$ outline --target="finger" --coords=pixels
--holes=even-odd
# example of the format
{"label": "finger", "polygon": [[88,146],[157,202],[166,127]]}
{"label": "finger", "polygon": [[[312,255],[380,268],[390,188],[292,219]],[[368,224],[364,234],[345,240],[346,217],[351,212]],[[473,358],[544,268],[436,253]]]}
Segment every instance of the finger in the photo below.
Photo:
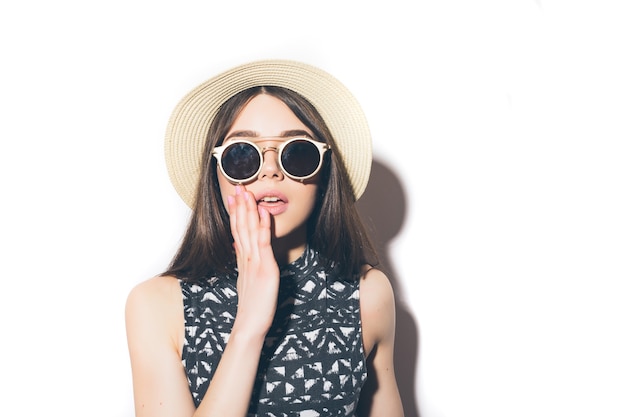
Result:
{"label": "finger", "polygon": [[271,220],[272,222],[271,216],[267,210],[262,207],[258,207],[258,212],[260,220],[259,227],[259,242],[261,246],[267,246],[271,244]]}
{"label": "finger", "polygon": [[235,197],[231,195],[227,196],[228,209],[230,220],[230,227],[234,242],[233,245],[235,249],[236,253],[241,251],[237,229],[238,220],[237,217],[237,210],[236,205],[237,205]]}
{"label": "finger", "polygon": [[253,194],[249,192],[244,189],[244,200],[246,208],[246,214],[247,230],[251,245],[255,256],[258,256],[259,228],[260,230],[260,220],[257,203],[255,199]]}
{"label": "finger", "polygon": [[231,222],[231,231],[233,238],[239,249],[240,253],[247,251],[250,246],[248,232],[246,208],[244,193],[241,186],[237,185],[235,188],[235,196],[228,196]]}

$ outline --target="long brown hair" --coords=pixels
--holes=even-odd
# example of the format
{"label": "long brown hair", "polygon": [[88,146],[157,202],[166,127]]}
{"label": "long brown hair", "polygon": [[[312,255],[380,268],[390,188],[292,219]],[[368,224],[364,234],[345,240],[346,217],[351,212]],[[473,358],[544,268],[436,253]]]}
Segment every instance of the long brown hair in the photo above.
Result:
{"label": "long brown hair", "polygon": [[[333,137],[317,110],[302,96],[288,89],[272,86],[261,86],[248,89],[232,97],[222,105],[209,129],[201,163],[201,170],[192,214],[182,243],[164,275],[172,275],[186,280],[195,281],[205,277],[232,271],[236,262],[229,222],[229,216],[223,204],[217,179],[217,165],[211,153],[215,146],[219,146],[242,109],[251,99],[260,94],[267,94],[282,100],[312,132],[317,140],[328,143],[333,151],[337,149]],[[350,278],[358,276],[364,264],[378,265],[378,256],[358,213],[352,187],[344,164],[338,151],[326,153],[323,167],[320,176],[316,204],[307,224],[308,245],[319,252],[327,266],[338,268],[341,275]]]}

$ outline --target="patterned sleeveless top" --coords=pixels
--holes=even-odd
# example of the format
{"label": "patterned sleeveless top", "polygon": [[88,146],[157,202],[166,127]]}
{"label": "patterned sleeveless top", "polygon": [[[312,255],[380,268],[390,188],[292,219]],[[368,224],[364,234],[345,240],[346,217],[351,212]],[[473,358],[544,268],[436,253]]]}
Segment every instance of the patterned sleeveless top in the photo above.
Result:
{"label": "patterned sleeveless top", "polygon": [[[360,315],[359,292],[359,280],[346,280],[323,268],[319,261],[319,254],[308,247],[302,256],[292,264],[282,267],[277,312],[261,353],[259,367],[247,416],[282,417],[354,416],[362,387],[367,378]],[[185,321],[185,342],[182,358],[190,388],[196,407],[202,401],[229,338],[237,308],[236,271],[230,276],[208,278],[198,283],[190,283],[180,280],[183,297]]]}

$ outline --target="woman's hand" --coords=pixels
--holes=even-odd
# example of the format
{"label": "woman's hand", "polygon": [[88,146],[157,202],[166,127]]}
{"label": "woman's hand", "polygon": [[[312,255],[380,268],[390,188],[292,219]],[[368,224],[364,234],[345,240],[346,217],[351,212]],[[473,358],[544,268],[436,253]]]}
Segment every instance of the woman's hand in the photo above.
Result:
{"label": "woman's hand", "polygon": [[265,337],[272,323],[276,308],[279,284],[279,270],[271,244],[271,219],[268,212],[257,207],[255,197],[241,186],[237,186],[235,196],[228,196],[227,200],[238,270],[237,286],[238,296],[237,314],[225,349],[206,393],[194,416],[246,416],[248,409]]}
{"label": "woman's hand", "polygon": [[239,274],[237,284],[239,301],[237,315],[232,332],[244,332],[248,334],[261,333],[264,337],[271,325],[275,313],[277,301],[279,284],[279,270],[271,244],[271,216],[265,209],[258,207],[254,196],[242,186],[236,186],[236,195],[228,197],[231,231],[233,236]]}

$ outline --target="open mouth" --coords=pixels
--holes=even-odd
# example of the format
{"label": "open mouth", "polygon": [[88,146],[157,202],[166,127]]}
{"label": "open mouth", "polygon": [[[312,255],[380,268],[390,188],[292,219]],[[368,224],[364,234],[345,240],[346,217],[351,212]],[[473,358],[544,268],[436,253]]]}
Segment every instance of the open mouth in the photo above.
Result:
{"label": "open mouth", "polygon": [[257,203],[264,203],[269,204],[282,202],[282,201],[279,197],[273,196],[266,196],[257,201],[259,202]]}

